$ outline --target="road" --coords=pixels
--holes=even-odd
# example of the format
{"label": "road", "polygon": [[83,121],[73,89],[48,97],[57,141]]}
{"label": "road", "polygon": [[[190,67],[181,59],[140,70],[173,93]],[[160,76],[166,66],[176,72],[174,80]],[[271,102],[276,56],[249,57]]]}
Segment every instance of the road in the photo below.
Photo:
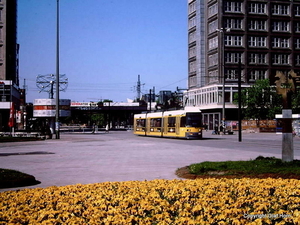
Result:
{"label": "road", "polygon": [[[131,131],[112,131],[106,135],[103,131],[97,134],[85,133],[61,133],[61,138],[41,141],[0,143],[0,168],[4,168],[18,170],[32,175],[42,183],[29,188],[55,186],[62,186],[79,183],[84,184],[111,181],[146,180],[161,179],[179,179],[175,174],[176,169],[195,163],[207,161],[244,160],[254,159],[258,156],[273,156],[281,158],[282,135],[271,133],[243,133],[242,142],[238,142],[238,137],[236,134],[232,135],[212,135],[210,131],[204,132],[204,140],[183,140],[134,136]],[[295,159],[300,159],[300,137],[294,137],[294,151]],[[3,189],[0,191],[11,190],[16,190],[15,189]]]}

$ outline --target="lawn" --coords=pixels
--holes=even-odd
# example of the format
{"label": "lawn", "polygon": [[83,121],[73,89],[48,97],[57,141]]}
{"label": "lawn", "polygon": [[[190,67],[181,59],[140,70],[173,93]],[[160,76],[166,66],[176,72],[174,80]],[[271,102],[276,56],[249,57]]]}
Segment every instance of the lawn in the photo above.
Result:
{"label": "lawn", "polygon": [[38,137],[11,137],[7,136],[3,137],[0,136],[0,143],[3,142],[19,142],[30,141],[34,141],[43,140],[42,138]]}
{"label": "lawn", "polygon": [[0,167],[0,188],[7,188],[18,187],[34,185],[39,184],[40,182],[36,180],[34,176],[24,173],[15,170],[5,169],[1,169]]}
{"label": "lawn", "polygon": [[284,162],[280,159],[272,157],[264,157],[260,156],[253,160],[243,161],[230,161],[212,162],[208,161],[191,165],[180,169],[177,172],[178,176],[188,178],[195,178],[216,177],[239,178],[246,177],[265,178],[269,177],[276,178],[293,178],[300,179],[300,160],[295,160],[291,162]]}

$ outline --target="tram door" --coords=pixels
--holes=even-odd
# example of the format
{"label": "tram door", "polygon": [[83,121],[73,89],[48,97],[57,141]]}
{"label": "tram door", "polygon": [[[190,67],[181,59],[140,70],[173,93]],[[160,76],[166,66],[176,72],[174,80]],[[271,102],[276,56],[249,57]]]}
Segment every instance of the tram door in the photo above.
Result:
{"label": "tram door", "polygon": [[180,121],[181,117],[177,116],[176,119],[176,126],[175,124],[176,135],[180,135]]}
{"label": "tram door", "polygon": [[163,134],[166,135],[168,132],[168,119],[169,118],[165,117],[163,119],[163,128],[164,126],[163,130]]}

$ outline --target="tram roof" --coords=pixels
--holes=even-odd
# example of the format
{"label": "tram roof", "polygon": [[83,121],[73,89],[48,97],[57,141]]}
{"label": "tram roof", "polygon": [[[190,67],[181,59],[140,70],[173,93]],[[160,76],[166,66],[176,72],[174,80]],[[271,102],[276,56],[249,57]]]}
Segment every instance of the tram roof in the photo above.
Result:
{"label": "tram roof", "polygon": [[139,118],[154,117],[171,116],[181,115],[185,115],[187,113],[192,112],[196,112],[200,113],[202,111],[199,108],[195,107],[188,107],[190,108],[186,108],[183,110],[175,110],[171,111],[157,112],[153,112],[141,114],[136,114],[135,113],[134,118]]}

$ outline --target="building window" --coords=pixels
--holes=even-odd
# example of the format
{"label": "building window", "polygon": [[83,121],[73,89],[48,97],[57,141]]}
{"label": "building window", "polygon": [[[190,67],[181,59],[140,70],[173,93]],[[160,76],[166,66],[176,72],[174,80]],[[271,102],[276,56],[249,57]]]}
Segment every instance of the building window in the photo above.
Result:
{"label": "building window", "polygon": [[238,78],[238,70],[236,69],[225,69],[224,73],[226,81],[227,80],[237,80]]}
{"label": "building window", "polygon": [[249,64],[266,64],[267,62],[267,54],[263,53],[250,53],[248,58]]}
{"label": "building window", "polygon": [[211,54],[213,55],[209,55],[208,58],[209,62],[209,66],[214,66],[218,64],[218,54]]}
{"label": "building window", "polygon": [[192,46],[194,47],[189,48],[189,58],[195,57],[196,55],[196,46]]}
{"label": "building window", "polygon": [[226,53],[225,56],[225,63],[239,63],[242,57],[242,53]]}
{"label": "building window", "polygon": [[294,28],[295,32],[300,32],[300,23],[299,22],[295,22],[294,27],[295,25],[295,30]]}
{"label": "building window", "polygon": [[253,81],[258,80],[266,79],[266,71],[264,70],[252,70],[251,72],[250,70],[249,77],[249,81]]}
{"label": "building window", "polygon": [[300,49],[300,39],[298,38],[296,38],[295,41],[295,47],[296,49]]}
{"label": "building window", "polygon": [[212,22],[208,24],[208,29],[209,33],[212,33],[216,31],[218,27],[218,20],[216,20],[212,21]]}
{"label": "building window", "polygon": [[189,43],[191,43],[195,41],[196,41],[196,31],[192,31],[194,32],[189,33]]}
{"label": "building window", "polygon": [[216,15],[218,12],[218,4],[217,3],[213,5],[211,5],[208,9],[208,17],[210,17]]}
{"label": "building window", "polygon": [[189,14],[190,14],[196,11],[196,1],[195,1],[189,4]]}
{"label": "building window", "polygon": [[272,31],[286,32],[290,31],[290,22],[286,21],[273,21],[272,24]]}
{"label": "building window", "polygon": [[295,16],[300,16],[300,5],[295,5],[294,8],[295,6],[294,11]]}
{"label": "building window", "polygon": [[218,81],[218,70],[212,70],[214,71],[209,71],[209,76],[208,79],[209,77],[208,82],[210,83]]}
{"label": "building window", "polygon": [[272,47],[275,48],[288,48],[290,47],[290,43],[289,38],[282,38],[274,37],[276,38],[272,38]]}
{"label": "building window", "polygon": [[225,1],[224,6],[224,7],[225,12],[237,13],[241,13],[242,11],[242,2],[229,1]]}
{"label": "building window", "polygon": [[290,15],[290,7],[289,5],[279,4],[274,4],[272,7],[272,14],[275,15]]}
{"label": "building window", "polygon": [[218,36],[214,37],[208,40],[209,44],[209,50],[214,49],[218,47],[218,37],[216,37]]}
{"label": "building window", "polygon": [[225,22],[224,27],[227,29],[237,29],[241,30],[243,28],[242,23],[243,20],[241,19],[226,19]]}
{"label": "building window", "polygon": [[267,27],[266,22],[265,20],[250,20],[248,26],[249,30],[256,30],[263,31],[267,31]]}
{"label": "building window", "polygon": [[192,61],[190,62],[189,63],[189,72],[192,73],[192,72],[196,72],[196,61]]}
{"label": "building window", "polygon": [[189,77],[189,86],[192,87],[196,86],[197,82],[196,76],[191,76],[193,77]]}
{"label": "building window", "polygon": [[287,54],[274,54],[272,58],[272,64],[277,65],[289,65],[289,55]]}
{"label": "building window", "polygon": [[300,55],[296,55],[295,59],[295,63],[298,67],[300,64]]}
{"label": "building window", "polygon": [[248,42],[249,47],[267,47],[267,39],[266,37],[262,37],[250,36]]}
{"label": "building window", "polygon": [[225,38],[225,46],[242,46],[243,42],[242,41],[242,36],[236,36],[226,35]]}
{"label": "building window", "polygon": [[264,3],[250,3],[249,8],[249,13],[256,14],[266,14],[266,4]]}
{"label": "building window", "polygon": [[188,22],[189,28],[190,29],[196,26],[196,16],[194,16],[190,18]]}

